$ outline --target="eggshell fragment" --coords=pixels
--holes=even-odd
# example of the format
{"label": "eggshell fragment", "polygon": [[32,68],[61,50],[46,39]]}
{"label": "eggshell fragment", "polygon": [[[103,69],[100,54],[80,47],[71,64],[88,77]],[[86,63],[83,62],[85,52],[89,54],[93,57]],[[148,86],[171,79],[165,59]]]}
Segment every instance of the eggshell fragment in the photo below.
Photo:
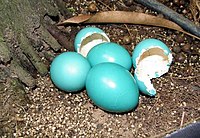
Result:
{"label": "eggshell fragment", "polygon": [[141,41],[135,48],[132,55],[133,65],[135,68],[134,76],[141,92],[145,94],[150,96],[154,96],[156,95],[156,91],[152,84],[151,83],[151,79],[159,77],[168,72],[170,66],[172,61],[172,55],[170,50],[162,41],[155,39],[148,39]]}
{"label": "eggshell fragment", "polygon": [[101,28],[91,27],[87,27],[85,28],[84,28],[78,32],[75,38],[74,44],[75,50],[76,51],[85,57],[86,57],[91,48],[92,48],[98,44],[106,42],[110,42],[110,40],[103,30],[99,29]]}
{"label": "eggshell fragment", "polygon": [[101,63],[94,66],[89,72],[86,81],[86,87],[87,93],[90,98],[94,103],[96,105],[102,109],[106,111],[118,113],[126,112],[132,110],[137,106],[139,99],[139,91],[134,78],[130,72],[120,65],[113,63],[105,62],[107,63]]}

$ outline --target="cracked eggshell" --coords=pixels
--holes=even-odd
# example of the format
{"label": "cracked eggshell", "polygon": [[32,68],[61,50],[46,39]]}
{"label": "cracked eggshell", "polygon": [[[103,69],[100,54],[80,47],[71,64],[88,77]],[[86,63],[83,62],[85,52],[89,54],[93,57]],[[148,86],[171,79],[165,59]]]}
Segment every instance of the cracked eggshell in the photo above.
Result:
{"label": "cracked eggshell", "polygon": [[[134,68],[136,68],[138,64],[140,58],[143,53],[148,50],[154,48],[159,48],[163,50],[164,51],[164,55],[169,56],[170,56],[169,59],[169,64],[171,64],[172,60],[171,56],[171,52],[169,48],[166,45],[166,44],[159,40],[158,39],[150,38],[151,39],[146,39],[137,44],[133,52],[132,53],[132,59]],[[156,51],[152,54],[158,54],[160,53],[160,49],[159,51]]]}
{"label": "cracked eggshell", "polygon": [[130,72],[120,65],[113,63],[105,62],[107,63],[101,63],[94,66],[89,72],[86,81],[86,87],[87,93],[90,98],[94,103],[96,105],[102,109],[106,111],[118,113],[126,112],[134,109],[138,105],[139,99],[139,91],[134,78]]}
{"label": "cracked eggshell", "polygon": [[139,78],[138,80],[138,76],[135,72],[134,75],[134,77],[138,86],[139,89],[143,94],[151,96],[155,96],[156,95],[156,91],[154,87],[153,88],[153,84],[152,84],[150,79],[147,77],[145,82],[140,80]]}
{"label": "cracked eggshell", "polygon": [[88,61],[90,62],[91,66],[93,66],[97,64],[105,62],[109,62],[116,63],[124,67],[129,71],[132,66],[132,60],[130,55],[127,50],[123,47],[116,43],[110,42],[106,42],[97,45],[91,49],[87,56]]}
{"label": "cracked eggshell", "polygon": [[93,27],[88,27],[84,28],[78,32],[75,38],[74,44],[75,50],[75,51],[79,53],[85,57],[87,56],[87,54],[90,50],[90,49],[98,44],[106,42],[110,42],[110,40],[104,31],[99,28]]}
{"label": "cracked eggshell", "polygon": [[135,68],[134,76],[141,92],[147,95],[152,96],[156,95],[156,91],[151,82],[151,79],[159,77],[168,72],[170,66],[172,61],[172,55],[170,50],[162,41],[155,39],[147,39],[142,41],[135,47],[135,48],[132,54],[132,57],[133,65]]}

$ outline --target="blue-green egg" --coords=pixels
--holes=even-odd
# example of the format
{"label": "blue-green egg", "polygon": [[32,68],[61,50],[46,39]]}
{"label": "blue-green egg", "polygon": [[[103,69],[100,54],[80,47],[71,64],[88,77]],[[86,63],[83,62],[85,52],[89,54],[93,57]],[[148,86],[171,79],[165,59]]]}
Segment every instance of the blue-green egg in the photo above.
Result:
{"label": "blue-green egg", "polygon": [[106,62],[107,63],[101,63],[94,66],[89,72],[86,81],[86,87],[87,93],[89,97],[94,103],[96,105],[105,111],[118,113],[127,112],[134,109],[137,105],[139,100],[139,91],[134,78],[130,72],[119,64]]}
{"label": "blue-green egg", "polygon": [[116,43],[110,42],[106,42],[97,45],[91,49],[87,56],[88,61],[90,62],[91,66],[93,66],[100,63],[106,62],[110,62],[118,64],[124,67],[129,71],[132,66],[132,60],[130,55],[127,50],[123,47]]}
{"label": "blue-green egg", "polygon": [[106,34],[102,29],[95,27],[87,27],[82,29],[77,33],[77,34],[75,38],[74,43],[75,51],[79,53],[85,57],[87,56],[87,54],[90,50],[90,49],[98,44],[106,42],[110,42],[110,40]]}
{"label": "blue-green egg", "polygon": [[89,63],[86,58],[79,54],[75,52],[65,52],[55,57],[51,64],[50,69],[50,75],[51,79],[56,86],[60,89],[65,91],[70,92],[78,91],[84,88],[87,75],[91,67]]}

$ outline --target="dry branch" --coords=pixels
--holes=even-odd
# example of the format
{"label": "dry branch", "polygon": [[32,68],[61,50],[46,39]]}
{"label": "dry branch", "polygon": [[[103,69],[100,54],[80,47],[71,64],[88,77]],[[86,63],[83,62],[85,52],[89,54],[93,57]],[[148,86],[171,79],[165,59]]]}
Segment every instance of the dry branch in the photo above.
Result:
{"label": "dry branch", "polygon": [[177,13],[171,9],[164,5],[160,3],[155,0],[136,0],[136,2],[137,2],[156,11],[163,14],[164,15],[179,25],[185,30],[199,37],[200,37],[200,27],[196,26],[193,22],[181,15]]}
{"label": "dry branch", "polygon": [[77,24],[84,23],[82,24],[97,23],[121,23],[134,24],[149,25],[154,26],[163,27],[179,31],[191,36],[195,38],[200,40],[200,38],[185,31],[177,24],[169,20],[146,14],[142,13],[133,12],[119,11],[109,11],[107,12],[101,12],[94,15],[81,15],[70,18],[58,24],[58,25],[73,24]]}
{"label": "dry branch", "polygon": [[74,46],[70,44],[70,42],[68,40],[67,36],[59,30],[57,26],[55,25],[49,25],[51,24],[47,25],[46,27],[48,31],[57,41],[60,45],[68,50],[73,51],[74,50]]}

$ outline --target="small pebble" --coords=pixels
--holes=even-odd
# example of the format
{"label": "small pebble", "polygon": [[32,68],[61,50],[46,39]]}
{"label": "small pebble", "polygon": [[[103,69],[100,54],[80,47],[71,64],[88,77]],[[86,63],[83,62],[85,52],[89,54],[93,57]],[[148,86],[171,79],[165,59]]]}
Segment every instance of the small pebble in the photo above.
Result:
{"label": "small pebble", "polygon": [[185,9],[181,12],[184,14],[188,13],[187,12],[187,10]]}
{"label": "small pebble", "polygon": [[123,43],[126,44],[130,44],[131,42],[131,37],[129,36],[124,36],[123,39]]}
{"label": "small pebble", "polygon": [[176,62],[182,63],[186,60],[186,56],[182,53],[178,53],[180,54],[177,54],[175,58]]}
{"label": "small pebble", "polygon": [[186,52],[186,53],[190,52],[191,48],[191,45],[190,44],[186,44],[182,47],[182,51]]}
{"label": "small pebble", "polygon": [[176,11],[180,14],[182,14],[182,9],[180,8],[179,7]]}
{"label": "small pebble", "polygon": [[179,0],[180,2],[179,1],[180,5],[185,5],[186,4],[185,0]]}
{"label": "small pebble", "polygon": [[180,35],[177,35],[175,38],[176,42],[181,43],[185,42],[184,41],[184,36]]}
{"label": "small pebble", "polygon": [[124,4],[127,6],[131,6],[133,4],[133,0],[123,0]]}
{"label": "small pebble", "polygon": [[179,53],[181,50],[180,46],[174,46],[172,49],[174,53]]}
{"label": "small pebble", "polygon": [[96,12],[97,11],[97,7],[95,3],[91,3],[88,7],[89,12]]}
{"label": "small pebble", "polygon": [[177,5],[180,5],[180,0],[173,0],[173,3]]}
{"label": "small pebble", "polygon": [[199,55],[192,55],[190,58],[192,63],[196,63],[199,62]]}

